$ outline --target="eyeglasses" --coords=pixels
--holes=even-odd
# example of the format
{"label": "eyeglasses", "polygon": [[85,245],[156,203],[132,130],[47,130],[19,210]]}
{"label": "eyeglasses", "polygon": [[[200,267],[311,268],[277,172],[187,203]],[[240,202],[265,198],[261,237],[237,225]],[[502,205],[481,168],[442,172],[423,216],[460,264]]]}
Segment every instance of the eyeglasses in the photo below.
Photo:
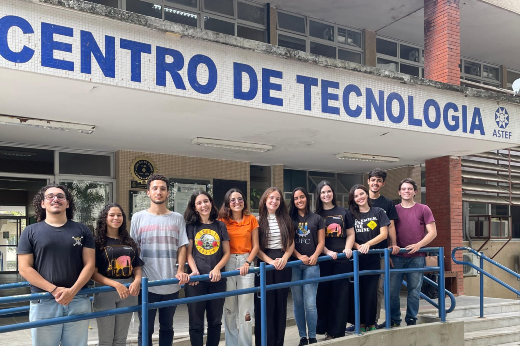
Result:
{"label": "eyeglasses", "polygon": [[49,201],[51,201],[55,199],[56,197],[59,200],[65,200],[66,198],[67,197],[63,194],[58,194],[56,195],[52,194],[48,194],[47,196],[46,194],[44,198]]}
{"label": "eyeglasses", "polygon": [[236,199],[234,198],[229,201],[233,204],[240,204],[244,202],[244,199],[241,197],[237,198]]}

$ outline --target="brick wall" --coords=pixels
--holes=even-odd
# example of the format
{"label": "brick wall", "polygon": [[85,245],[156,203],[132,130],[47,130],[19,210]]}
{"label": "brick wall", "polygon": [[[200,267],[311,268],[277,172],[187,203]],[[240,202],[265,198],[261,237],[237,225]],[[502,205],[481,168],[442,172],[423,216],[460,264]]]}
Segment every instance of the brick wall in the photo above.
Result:
{"label": "brick wall", "polygon": [[[454,281],[451,288],[453,293],[463,294],[463,267],[452,262],[451,257],[451,253],[452,249],[462,245],[463,240],[462,231],[463,227],[462,210],[462,192],[461,161],[459,157],[446,156],[426,161],[426,203],[431,209],[436,222],[437,232],[437,237],[430,245],[434,247],[444,247],[445,255],[445,270],[457,272],[457,277],[453,279]],[[462,252],[458,251],[458,258],[462,259]],[[455,283],[457,287],[457,292],[453,292]]]}
{"label": "brick wall", "polygon": [[459,67],[460,59],[460,21],[459,0],[424,0],[424,78],[451,84],[460,85],[460,71]]}

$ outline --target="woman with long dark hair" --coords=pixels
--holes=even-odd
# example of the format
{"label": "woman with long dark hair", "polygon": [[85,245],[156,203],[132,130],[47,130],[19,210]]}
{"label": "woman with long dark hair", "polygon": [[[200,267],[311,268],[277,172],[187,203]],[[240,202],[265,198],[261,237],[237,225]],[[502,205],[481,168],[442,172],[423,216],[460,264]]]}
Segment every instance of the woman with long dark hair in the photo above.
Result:
{"label": "woman with long dark hair", "polygon": [[[294,257],[302,261],[303,265],[292,267],[292,281],[311,279],[320,277],[320,270],[317,261],[324,248],[325,240],[325,222],[320,216],[310,211],[310,198],[305,188],[301,187],[297,187],[293,192],[289,205],[289,214],[294,224],[296,230],[295,241]],[[316,329],[317,321],[316,298],[318,283],[312,283],[301,286],[295,286],[291,287],[293,302],[294,314],[300,338],[299,346],[316,343]]]}
{"label": "woman with long dark hair", "polygon": [[[349,259],[352,255],[352,248],[354,244],[354,231],[347,217],[348,212],[345,208],[337,206],[334,190],[330,182],[324,180],[318,184],[315,193],[316,213],[324,219],[325,225],[325,245],[322,253],[334,259],[320,263],[320,273],[322,277],[352,272],[352,265]],[[326,340],[344,336],[348,317],[348,308],[351,286],[349,278],[321,282],[318,287],[317,302],[318,321],[317,326],[317,334],[327,334]],[[347,258],[337,259],[337,254],[344,252]]]}
{"label": "woman with long dark hair", "polygon": [[[223,204],[219,213],[219,219],[226,225],[230,241],[230,258],[225,267],[225,271],[240,270],[240,276],[227,277],[227,291],[254,287],[254,274],[248,274],[249,268],[256,257],[259,248],[258,231],[258,223],[256,218],[250,214],[246,197],[239,189],[233,188],[226,193]],[[227,297],[224,304],[225,336],[226,346],[252,346],[252,318],[254,314],[253,294],[243,294],[243,295]]]}
{"label": "woman with long dark hair", "polygon": [[[276,270],[266,272],[265,281],[267,285],[291,281],[291,269],[285,267],[294,250],[294,242],[295,232],[293,223],[289,215],[287,207],[284,201],[282,192],[277,187],[270,187],[263,194],[259,203],[259,239],[260,249],[257,256],[260,262],[265,262],[269,265],[273,265]],[[266,326],[267,332],[267,344],[271,346],[283,346],[286,326],[288,288],[266,291],[266,312],[268,317]],[[255,296],[255,345],[261,345],[261,330],[260,299]],[[255,285],[259,286],[259,277],[255,277]]]}
{"label": "woman with long dark hair", "polygon": [[[96,227],[96,269],[91,279],[100,285],[106,285],[114,287],[117,291],[94,294],[93,307],[95,311],[100,311],[137,305],[141,281],[141,268],[144,264],[140,258],[137,243],[130,237],[126,223],[126,216],[121,206],[111,202],[103,208],[98,217]],[[129,313],[105,317],[97,318],[99,345],[108,346],[125,345],[132,314]],[[130,283],[129,288],[124,285]]]}
{"label": "woman with long dark hair", "polygon": [[[189,283],[185,287],[186,296],[191,297],[222,292],[226,291],[226,279],[221,277],[221,272],[229,258],[229,238],[225,224],[217,220],[218,212],[211,197],[206,191],[198,190],[192,194],[184,215],[187,224],[186,229],[189,241],[187,253],[187,260],[192,272],[189,276],[209,274],[211,281],[205,281]],[[206,312],[207,326],[207,346],[215,346],[219,344],[224,302],[224,298],[192,303],[188,304],[189,320],[189,333],[192,346],[203,346],[204,316]]]}
{"label": "woman with long dark hair", "polygon": [[[377,249],[379,244],[387,238],[388,228],[390,221],[383,209],[371,206],[368,189],[364,185],[358,184],[352,187],[350,191],[348,203],[350,212],[348,216],[355,232],[355,238],[354,249],[358,250],[363,255],[359,257],[359,270],[380,270],[380,256],[377,254],[368,255],[367,252],[372,248]],[[379,275],[360,276],[360,328],[362,332],[376,330],[377,298],[376,300]]]}

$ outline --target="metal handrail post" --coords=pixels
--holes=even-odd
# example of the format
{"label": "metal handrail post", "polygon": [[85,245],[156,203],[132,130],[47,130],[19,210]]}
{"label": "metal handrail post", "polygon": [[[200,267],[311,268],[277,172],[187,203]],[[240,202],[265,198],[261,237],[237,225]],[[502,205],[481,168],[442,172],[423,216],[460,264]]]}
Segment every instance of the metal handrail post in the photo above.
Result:
{"label": "metal handrail post", "polygon": [[385,271],[384,278],[384,303],[385,309],[386,325],[386,329],[391,329],[390,295],[390,249],[386,248],[384,254]]}
{"label": "metal handrail post", "polygon": [[440,279],[439,286],[439,297],[438,301],[439,309],[439,316],[442,322],[446,322],[445,294],[445,273],[444,252],[444,248],[440,246],[438,254],[439,275]]}
{"label": "metal handrail post", "polygon": [[359,279],[359,253],[357,250],[353,251],[353,255],[354,277],[354,301],[355,307],[354,305],[355,311],[355,334],[360,335],[360,302]]}
{"label": "metal handrail post", "polygon": [[260,266],[260,292],[261,314],[261,346],[267,346],[267,332],[266,325],[267,321],[266,310],[266,263],[261,261]]}
{"label": "metal handrail post", "polygon": [[149,339],[148,336],[148,320],[149,316],[148,303],[149,305],[148,296],[148,277],[142,277],[142,281],[141,285],[142,293],[141,291],[142,296],[141,317],[141,326],[142,346],[153,346],[148,344]]}
{"label": "metal handrail post", "polygon": [[[480,257],[480,266],[481,270],[479,274],[480,274],[480,318],[484,318],[484,269],[483,271],[484,265],[484,259],[482,256],[478,256]],[[483,255],[483,251],[479,254]]]}

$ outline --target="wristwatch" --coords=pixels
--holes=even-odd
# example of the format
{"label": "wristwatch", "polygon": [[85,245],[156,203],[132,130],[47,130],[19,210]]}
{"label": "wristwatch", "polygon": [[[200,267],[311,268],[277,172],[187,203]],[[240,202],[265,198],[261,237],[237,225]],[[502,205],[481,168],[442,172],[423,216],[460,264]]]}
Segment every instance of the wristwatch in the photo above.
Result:
{"label": "wristwatch", "polygon": [[245,263],[247,263],[249,265],[253,264],[251,262],[246,260]]}

